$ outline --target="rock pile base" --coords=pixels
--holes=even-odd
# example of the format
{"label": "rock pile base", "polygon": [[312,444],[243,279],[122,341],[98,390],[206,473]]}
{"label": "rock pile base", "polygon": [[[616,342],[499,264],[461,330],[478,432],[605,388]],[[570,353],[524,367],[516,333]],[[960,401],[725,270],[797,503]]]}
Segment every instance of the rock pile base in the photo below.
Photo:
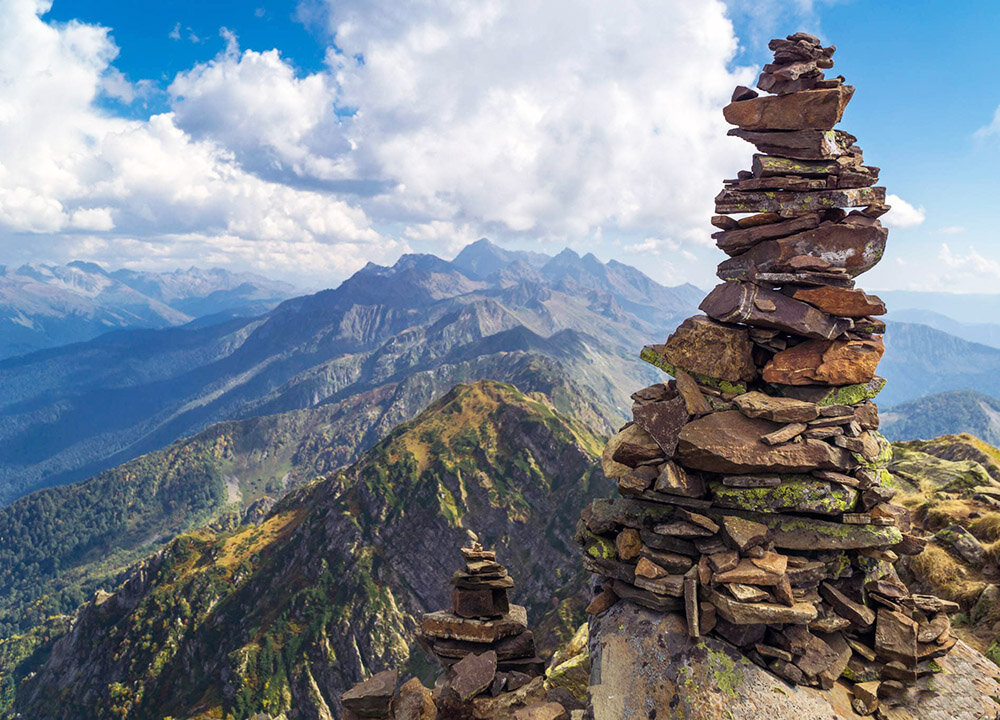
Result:
{"label": "rock pile base", "polygon": [[617,481],[620,498],[597,501],[583,513],[578,534],[587,569],[603,579],[589,610],[599,614],[621,598],[658,612],[683,614],[689,637],[713,634],[741,648],[746,657],[792,684],[831,689],[841,677],[854,683],[855,711],[866,715],[904,702],[918,679],[935,673],[936,662],[956,644],[947,618],[958,606],[937,598],[911,594],[892,566],[901,554],[918,554],[925,543],[911,532],[908,510],[892,503],[891,446],[878,432],[878,410],[872,400],[885,383],[875,372],[883,351],[884,303],[856,288],[854,279],[880,261],[888,234],[877,218],[888,210],[876,168],[864,165],[854,137],[834,128],[855,90],[840,79],[826,80],[821,70],[832,66],[833,47],[824,48],[815,37],[801,33],[771,42],[776,62],[765,67],[757,86],[774,96],[739,87],[724,112],[736,135],[758,146],[751,169],[728,181],[716,200],[716,243],[730,258],[718,266],[721,283],[700,304],[704,314],[688,319],[662,344],[645,347],[640,356],[674,378],[634,393],[631,422],[608,442],[603,471]]}

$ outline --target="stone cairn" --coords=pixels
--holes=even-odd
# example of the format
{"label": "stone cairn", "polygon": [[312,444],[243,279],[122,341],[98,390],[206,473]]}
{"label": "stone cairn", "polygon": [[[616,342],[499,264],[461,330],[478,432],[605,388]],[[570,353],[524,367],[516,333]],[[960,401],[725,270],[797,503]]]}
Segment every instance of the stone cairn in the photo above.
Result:
{"label": "stone cairn", "polygon": [[451,609],[424,614],[418,640],[427,651],[434,655],[447,671],[443,679],[444,695],[451,693],[463,702],[483,693],[496,696],[503,692],[519,689],[536,677],[544,674],[544,662],[536,655],[533,634],[528,628],[526,608],[509,603],[508,591],[515,585],[506,568],[496,561],[496,551],[485,551],[472,533],[470,547],[460,549],[466,565],[452,576]]}
{"label": "stone cairn", "polygon": [[729,257],[717,267],[721,283],[700,304],[703,314],[685,320],[663,345],[646,346],[640,356],[674,378],[634,393],[633,420],[608,442],[603,459],[605,475],[617,481],[620,498],[596,501],[583,513],[578,533],[587,569],[601,578],[602,589],[588,609],[597,614],[621,598],[657,611],[685,613],[690,637],[712,633],[741,648],[745,655],[791,683],[831,688],[840,678],[853,684],[855,710],[867,715],[899,698],[954,645],[947,614],[958,610],[954,603],[910,592],[892,566],[901,554],[919,554],[925,542],[910,533],[909,511],[892,503],[891,446],[877,431],[880,422],[873,398],[886,382],[874,374],[883,352],[884,303],[854,287],[854,279],[882,258],[888,232],[877,219],[888,210],[876,167],[865,166],[853,136],[835,128],[855,89],[841,78],[825,79],[834,51],[809,34],[799,33],[770,42],[775,62],[764,67],[756,91],[740,86],[723,112],[735,135],[757,146],[751,170],[741,172],[717,195],[714,240]]}

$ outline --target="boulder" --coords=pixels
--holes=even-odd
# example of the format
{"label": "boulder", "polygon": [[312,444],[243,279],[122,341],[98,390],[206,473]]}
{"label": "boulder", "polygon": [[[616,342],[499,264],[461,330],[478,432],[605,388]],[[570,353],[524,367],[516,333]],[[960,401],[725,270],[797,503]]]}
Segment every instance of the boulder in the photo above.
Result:
{"label": "boulder", "polygon": [[659,349],[664,360],[674,366],[695,374],[736,382],[746,382],[754,379],[758,374],[752,356],[753,345],[746,328],[720,324],[703,315],[698,315],[685,320]]}
{"label": "boulder", "polygon": [[787,385],[813,385],[822,384],[836,386],[863,384],[873,379],[884,350],[882,339],[877,337],[865,340],[838,340],[834,341],[816,340],[807,341],[775,354],[765,367],[762,376],[766,382]]}
{"label": "boulder", "polygon": [[514,711],[513,720],[569,720],[569,713],[562,705],[556,702],[538,702],[516,710]]}
{"label": "boulder", "polygon": [[857,462],[848,451],[819,440],[808,440],[769,447],[760,441],[762,437],[777,430],[780,426],[767,420],[748,418],[739,411],[733,410],[714,413],[692,421],[681,430],[677,450],[677,461],[688,468],[719,473],[792,472],[807,472],[814,469],[845,470],[856,467]]}
{"label": "boulder", "polygon": [[756,327],[769,328],[809,338],[832,340],[850,329],[850,321],[825,314],[808,304],[792,299],[783,294],[751,283],[739,282],[724,282],[712,290],[704,299],[699,307],[711,317],[721,322],[744,323]]}
{"label": "boulder", "polygon": [[[657,709],[656,717],[681,717],[691,720],[756,720],[760,718],[793,718],[803,720],[859,719],[852,706],[851,684],[841,680],[834,681],[830,690],[787,685],[767,670],[751,662],[737,648],[716,637],[689,638],[685,619],[679,615],[661,615],[622,602],[594,621],[591,630],[591,674],[590,697],[594,720],[649,720],[652,709]],[[944,671],[917,680],[916,691],[901,699],[901,704],[890,711],[892,720],[936,720],[996,718],[999,707],[992,698],[1000,696],[1000,668],[964,644],[959,642],[950,654],[937,660]]]}
{"label": "boulder", "polygon": [[841,268],[852,278],[872,268],[882,257],[888,232],[878,221],[857,222],[850,216],[840,223],[825,222],[816,228],[785,237],[760,242],[745,252],[730,258],[719,265],[717,274],[720,278],[750,280],[759,273],[776,273],[795,272],[801,268],[801,258],[808,257],[815,263],[815,269]]}
{"label": "boulder", "polygon": [[822,190],[802,192],[778,191],[744,191],[725,189],[718,194],[715,199],[716,212],[721,214],[732,213],[752,213],[775,212],[789,217],[837,207],[843,208],[862,207],[885,204],[885,187],[865,187],[850,189]]}
{"label": "boulder", "polygon": [[723,109],[726,121],[744,130],[831,130],[840,120],[846,107],[854,92],[853,86],[843,85],[833,89],[808,90],[779,96],[764,96],[733,102]]}
{"label": "boulder", "polygon": [[828,286],[823,286],[812,288],[796,288],[791,295],[794,299],[808,303],[828,314],[844,317],[859,318],[886,314],[886,308],[884,302],[876,296],[866,294],[863,290],[839,288]]}

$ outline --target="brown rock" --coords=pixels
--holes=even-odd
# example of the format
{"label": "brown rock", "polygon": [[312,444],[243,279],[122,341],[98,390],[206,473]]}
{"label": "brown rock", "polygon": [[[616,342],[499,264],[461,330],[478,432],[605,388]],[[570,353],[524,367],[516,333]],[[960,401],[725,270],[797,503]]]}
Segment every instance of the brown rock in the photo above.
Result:
{"label": "brown rock", "polygon": [[651,486],[653,482],[659,475],[659,470],[657,466],[649,465],[644,465],[631,470],[617,481],[620,493],[624,495],[640,495]]}
{"label": "brown rock", "polygon": [[653,487],[656,492],[685,497],[699,498],[705,494],[706,489],[704,481],[698,473],[688,473],[684,468],[672,461],[668,461],[662,467]]}
{"label": "brown rock", "polygon": [[877,615],[875,641],[875,649],[879,658],[885,661],[898,660],[908,667],[915,665],[917,661],[917,623],[902,613],[883,608],[879,608]]}
{"label": "brown rock", "polygon": [[478,655],[470,654],[451,667],[449,674],[448,686],[461,700],[466,701],[486,690],[493,681],[497,670],[497,655],[493,650]]}
{"label": "brown rock", "polygon": [[642,549],[642,542],[638,530],[631,528],[625,528],[616,536],[615,543],[617,555],[622,560],[627,562],[637,557]]}
{"label": "brown rock", "polygon": [[776,191],[744,191],[725,189],[715,197],[716,213],[748,213],[775,212],[790,216],[823,210],[833,207],[846,208],[885,204],[885,187],[864,187],[862,188],[825,190],[802,192]]}
{"label": "brown rock", "polygon": [[468,618],[485,617],[498,617],[505,614],[509,611],[509,604],[506,589],[467,589],[455,587],[451,592],[451,604],[452,612],[458,616]]}
{"label": "brown rock", "polygon": [[854,418],[861,428],[868,430],[877,430],[880,424],[877,405],[872,402],[865,402],[854,408]]}
{"label": "brown rock", "polygon": [[695,638],[700,637],[701,632],[700,625],[700,618],[698,600],[698,581],[696,568],[691,568],[684,576],[684,595],[685,613],[688,626],[688,633],[690,637]]}
{"label": "brown rock", "polygon": [[450,613],[442,611],[424,614],[421,619],[421,629],[425,635],[437,638],[461,640],[471,642],[491,642],[520,633],[527,629],[527,613],[523,606],[511,605],[510,614],[494,620],[481,620],[460,618]]}
{"label": "brown rock", "polygon": [[860,629],[867,629],[875,622],[876,614],[871,609],[850,599],[836,588],[828,583],[823,583],[819,590],[820,594],[833,608],[838,614],[848,620],[856,627]]}
{"label": "brown rock", "polygon": [[727,621],[736,625],[797,624],[805,624],[816,617],[817,611],[811,603],[797,603],[791,607],[770,603],[743,603],[730,599],[718,592],[710,591],[710,600],[721,617]]}
{"label": "brown rock", "polygon": [[780,580],[780,575],[770,572],[757,566],[749,559],[743,559],[738,564],[736,568],[722,573],[716,573],[713,577],[713,583],[731,583],[753,585],[772,586],[777,584]]}
{"label": "brown rock", "polygon": [[838,661],[838,653],[823,640],[807,632],[808,641],[804,653],[796,659],[795,664],[808,676],[817,676],[832,667]]}
{"label": "brown rock", "polygon": [[728,134],[745,140],[756,146],[760,152],[794,159],[811,160],[833,159],[854,155],[856,138],[848,133],[838,130],[819,131],[815,130],[789,131],[757,131],[736,128],[729,130]]}
{"label": "brown rock", "polygon": [[711,565],[715,572],[722,573],[734,569],[738,565],[740,558],[736,551],[727,551],[713,554],[708,558]]}
{"label": "brown rock", "polygon": [[785,425],[774,431],[761,437],[761,441],[768,445],[779,445],[788,442],[802,433],[809,427],[804,423],[791,423]]}
{"label": "brown rock", "polygon": [[686,371],[718,379],[734,382],[745,382],[754,379],[758,374],[752,356],[753,344],[745,328],[723,325],[704,316],[699,315],[686,319],[658,350],[668,363]]}
{"label": "brown rock", "polygon": [[855,90],[851,85],[828,90],[811,90],[780,96],[766,96],[733,102],[723,110],[726,121],[744,130],[830,130],[838,123]]}
{"label": "brown rock", "polygon": [[744,602],[764,602],[773,599],[767,591],[753,586],[735,583],[723,584],[723,586],[737,601]]}
{"label": "brown rock", "polygon": [[393,697],[395,693],[398,674],[396,670],[385,670],[356,685],[340,696],[343,707],[359,716],[366,718],[382,718],[389,715]]}
{"label": "brown rock", "polygon": [[835,341],[815,340],[807,341],[774,355],[763,370],[763,378],[768,382],[786,385],[812,385],[823,384],[837,386],[868,383],[873,377],[885,348],[880,337],[867,340],[839,340]]}
{"label": "brown rock", "polygon": [[[632,468],[644,463],[654,461],[664,457],[664,452],[656,440],[638,424],[633,423],[627,426],[609,440],[608,446],[611,450],[611,461]],[[655,413],[649,413],[655,417]],[[607,447],[605,453],[607,456]]]}
{"label": "brown rock", "polygon": [[772,397],[758,391],[751,391],[734,398],[734,403],[741,412],[748,417],[765,419],[780,423],[806,422],[815,419],[819,416],[819,408],[816,404],[783,397]]}
{"label": "brown rock", "polygon": [[619,600],[617,596],[611,588],[605,588],[590,601],[585,610],[589,615],[596,615],[606,611]]}
{"label": "brown rock", "polygon": [[782,575],[786,572],[788,561],[787,556],[770,551],[766,551],[759,557],[750,559],[750,562],[760,568],[777,575]]}
{"label": "brown rock", "polygon": [[645,557],[641,557],[637,563],[635,573],[637,577],[642,577],[648,579],[657,579],[665,576],[669,574],[665,569],[654,563]]}
{"label": "brown rock", "polygon": [[[839,223],[825,222],[816,228],[789,236],[760,242],[745,252],[720,263],[717,275],[723,279],[753,280],[757,273],[773,273],[794,272],[801,269],[822,270],[829,268],[843,268],[851,278],[873,268],[883,256],[888,231],[876,221],[858,222],[854,215]],[[810,262],[804,263],[802,258],[808,258]]]}
{"label": "brown rock", "polygon": [[806,472],[813,469],[845,470],[855,467],[857,463],[849,452],[818,440],[809,440],[770,447],[760,442],[760,438],[778,429],[777,425],[766,420],[746,418],[739,410],[714,413],[689,423],[681,430],[677,451],[678,460],[687,467],[710,472],[726,473],[783,472]]}
{"label": "brown rock", "polygon": [[726,230],[712,235],[718,247],[730,256],[737,255],[746,251],[763,241],[784,237],[815,228],[819,225],[822,216],[818,211],[779,222],[746,228],[739,228]]}
{"label": "brown rock", "polygon": [[393,714],[394,720],[437,720],[437,709],[434,703],[432,691],[424,686],[417,678],[413,678],[400,687],[398,699],[393,708]]}
{"label": "brown rock", "polygon": [[798,288],[792,294],[793,298],[810,304],[822,311],[829,314],[842,317],[862,318],[868,316],[885,314],[886,310],[884,302],[876,296],[866,294],[863,290],[838,288],[827,286],[812,288]]}
{"label": "brown rock", "polygon": [[761,544],[767,539],[768,529],[765,525],[737,516],[723,516],[720,520],[722,531],[727,543],[737,551],[743,552],[750,548]]}
{"label": "brown rock", "polygon": [[856,712],[861,715],[871,715],[879,708],[878,689],[880,684],[877,680],[868,682],[858,683],[853,686],[854,701],[852,705]]}
{"label": "brown rock", "polygon": [[635,424],[647,432],[655,441],[666,456],[671,458],[676,448],[677,440],[680,430],[689,418],[684,400],[679,396],[667,401],[651,403],[633,408],[633,415]]}
{"label": "brown rock", "polygon": [[[810,338],[832,340],[849,329],[849,320],[828,316],[808,304],[797,301],[782,294],[750,283],[729,282],[718,285],[702,302],[700,308],[710,316],[721,322],[741,322],[757,327],[771,328]],[[775,311],[761,311],[754,302],[759,298],[767,299],[775,304]]]}
{"label": "brown rock", "polygon": [[644,546],[640,554],[642,557],[647,559],[666,570],[669,574],[680,574],[686,572],[693,564],[691,558],[675,553],[655,550]]}
{"label": "brown rock", "polygon": [[701,391],[696,381],[685,371],[678,369],[676,375],[676,384],[678,392],[683,398],[689,415],[697,417],[712,412],[712,408]]}

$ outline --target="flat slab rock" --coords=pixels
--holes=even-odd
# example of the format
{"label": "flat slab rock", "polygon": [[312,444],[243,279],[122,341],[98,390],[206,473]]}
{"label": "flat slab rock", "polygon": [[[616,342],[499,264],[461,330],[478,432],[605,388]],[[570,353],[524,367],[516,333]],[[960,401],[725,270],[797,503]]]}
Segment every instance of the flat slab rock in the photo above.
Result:
{"label": "flat slab rock", "polygon": [[[621,601],[591,623],[591,684],[589,690],[594,720],[647,720],[651,717],[696,720],[756,720],[760,718],[794,718],[798,720],[828,720],[861,718],[851,708],[852,695],[847,685],[838,682],[829,692],[803,686],[791,686],[745,658],[735,647],[715,637],[688,639],[686,621],[679,615],[661,615]],[[963,643],[958,643],[950,654],[938,660],[944,671],[922,679],[901,705],[888,711],[892,720],[994,720],[1000,716],[1000,706],[991,697],[1000,696],[1000,668]]]}

